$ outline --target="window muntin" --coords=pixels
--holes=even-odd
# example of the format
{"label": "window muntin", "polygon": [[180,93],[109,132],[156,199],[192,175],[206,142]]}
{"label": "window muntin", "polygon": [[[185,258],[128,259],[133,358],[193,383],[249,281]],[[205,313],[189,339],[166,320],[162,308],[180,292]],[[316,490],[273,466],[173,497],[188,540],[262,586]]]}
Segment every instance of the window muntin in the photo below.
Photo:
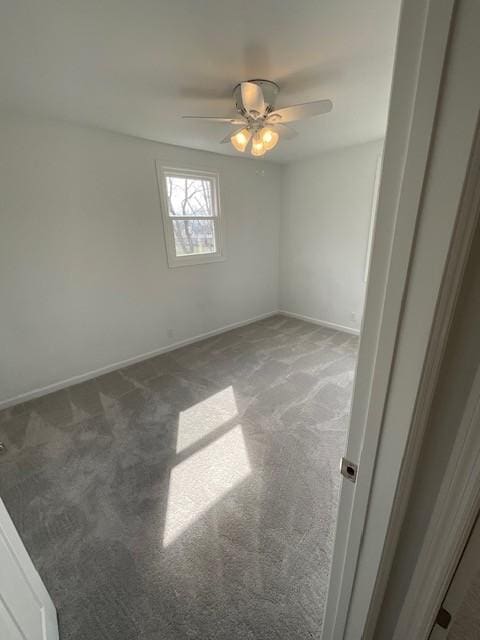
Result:
{"label": "window muntin", "polygon": [[190,170],[180,170],[161,168],[159,179],[163,193],[164,209],[163,214],[165,237],[169,266],[178,266],[223,260],[222,246],[221,221],[218,192],[218,175],[214,173]]}

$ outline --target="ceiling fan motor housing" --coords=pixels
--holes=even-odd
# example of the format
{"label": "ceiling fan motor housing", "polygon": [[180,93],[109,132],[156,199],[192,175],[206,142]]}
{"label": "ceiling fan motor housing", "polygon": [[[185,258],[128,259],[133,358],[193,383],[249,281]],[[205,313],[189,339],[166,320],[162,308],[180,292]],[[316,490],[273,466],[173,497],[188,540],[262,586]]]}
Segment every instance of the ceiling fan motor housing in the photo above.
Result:
{"label": "ceiling fan motor housing", "polygon": [[[266,107],[266,115],[274,110],[275,101],[279,91],[279,88],[277,84],[271,81],[260,79],[253,79],[247,81],[260,86],[263,93],[263,96]],[[236,85],[233,91],[233,95],[237,111],[244,116],[248,115],[244,104],[242,98],[241,83]]]}

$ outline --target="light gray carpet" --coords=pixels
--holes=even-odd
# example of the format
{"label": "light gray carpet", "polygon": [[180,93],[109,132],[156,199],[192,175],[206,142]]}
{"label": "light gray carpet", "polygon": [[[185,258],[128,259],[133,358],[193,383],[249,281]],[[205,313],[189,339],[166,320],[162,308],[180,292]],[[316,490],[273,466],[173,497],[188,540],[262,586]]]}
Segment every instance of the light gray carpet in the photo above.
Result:
{"label": "light gray carpet", "polygon": [[254,640],[319,638],[331,555],[339,483],[338,462],[344,446],[357,347],[357,338],[278,315],[0,413],[0,434],[8,449],[0,458],[0,488],[2,497],[58,609],[62,640]]}

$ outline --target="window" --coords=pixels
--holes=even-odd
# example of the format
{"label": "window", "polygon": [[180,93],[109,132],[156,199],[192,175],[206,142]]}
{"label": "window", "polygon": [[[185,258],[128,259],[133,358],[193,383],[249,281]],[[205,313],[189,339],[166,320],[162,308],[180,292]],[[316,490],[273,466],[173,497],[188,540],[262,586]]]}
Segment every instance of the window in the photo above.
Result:
{"label": "window", "polygon": [[164,228],[168,262],[170,267],[182,266],[224,260],[222,243],[221,220],[218,192],[218,175],[214,173],[197,171],[172,169],[160,167],[158,173],[160,190],[162,195]]}

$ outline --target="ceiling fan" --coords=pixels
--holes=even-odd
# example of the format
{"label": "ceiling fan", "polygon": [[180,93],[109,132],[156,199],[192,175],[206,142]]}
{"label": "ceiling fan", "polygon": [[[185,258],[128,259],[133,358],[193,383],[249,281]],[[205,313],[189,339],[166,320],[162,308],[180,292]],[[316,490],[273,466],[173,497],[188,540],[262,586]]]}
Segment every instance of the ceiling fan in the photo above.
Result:
{"label": "ceiling fan", "polygon": [[221,143],[231,142],[235,149],[243,153],[251,143],[250,151],[253,156],[262,156],[276,146],[280,137],[290,139],[299,135],[288,123],[330,112],[334,104],[328,99],[295,105],[275,110],[274,106],[279,90],[278,85],[272,81],[256,79],[239,83],[234,89],[233,95],[238,116],[232,117],[185,116],[183,118],[225,123],[239,127],[222,139]]}

